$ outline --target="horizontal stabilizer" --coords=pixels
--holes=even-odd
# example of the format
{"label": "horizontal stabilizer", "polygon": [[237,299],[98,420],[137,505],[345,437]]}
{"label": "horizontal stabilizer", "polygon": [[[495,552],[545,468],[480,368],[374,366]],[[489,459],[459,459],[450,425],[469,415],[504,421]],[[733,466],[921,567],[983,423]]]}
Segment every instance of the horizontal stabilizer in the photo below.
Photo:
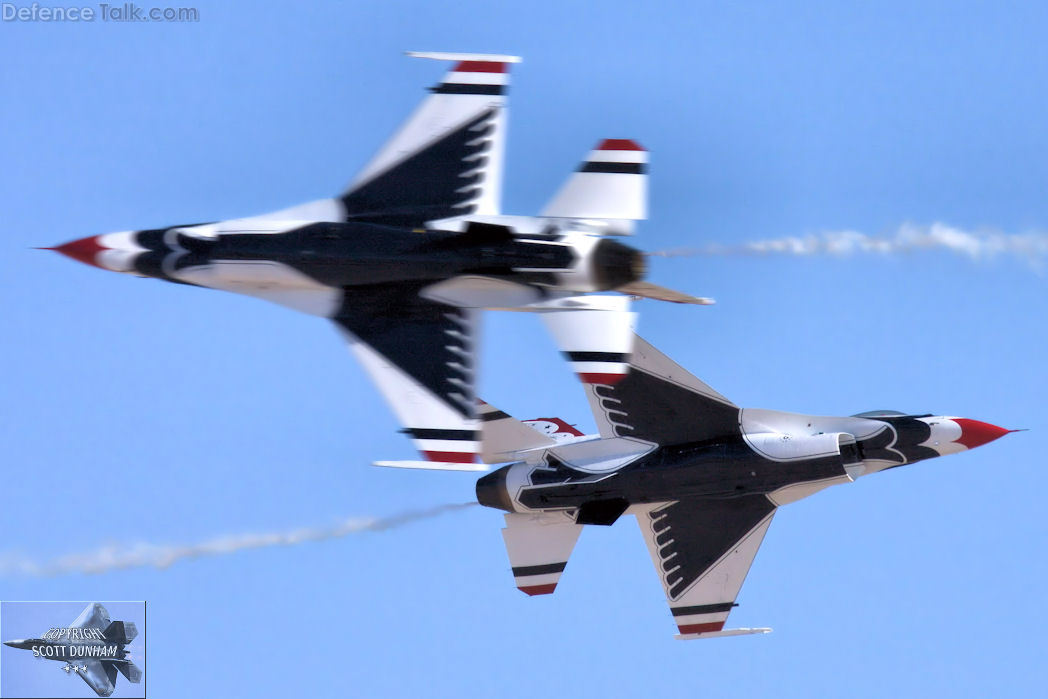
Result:
{"label": "horizontal stabilizer", "polygon": [[592,296],[588,297],[560,299],[545,310],[539,310],[540,316],[561,352],[571,363],[580,380],[586,384],[613,384],[624,378],[629,370],[629,363],[634,341],[635,313],[629,311],[629,299],[618,296]]}
{"label": "horizontal stabilizer", "polygon": [[715,303],[713,299],[705,297],[697,297],[643,281],[636,281],[614,289],[620,293],[640,298],[645,298],[683,304],[704,305],[711,305]]}
{"label": "horizontal stabilizer", "polygon": [[674,637],[678,640],[691,640],[722,637],[770,633],[773,629],[764,627],[758,628],[743,628],[729,629],[713,632],[700,633],[678,634]]}
{"label": "horizontal stabilizer", "polygon": [[[606,139],[598,144],[574,174],[570,177],[542,212],[541,216],[555,218],[602,219],[624,221],[641,220],[647,218],[647,174],[648,152],[634,141],[625,139]],[[613,232],[630,233],[627,226]]]}
{"label": "horizontal stabilizer", "polygon": [[576,524],[565,514],[546,513],[536,515],[511,513],[505,515],[506,526],[502,531],[517,588],[530,596],[550,594],[555,590],[583,526]]}
{"label": "horizontal stabilizer", "polygon": [[419,461],[404,460],[400,461],[379,461],[373,462],[374,466],[409,469],[452,471],[477,472],[483,472],[489,470],[485,464],[475,463],[444,462],[434,461]]}

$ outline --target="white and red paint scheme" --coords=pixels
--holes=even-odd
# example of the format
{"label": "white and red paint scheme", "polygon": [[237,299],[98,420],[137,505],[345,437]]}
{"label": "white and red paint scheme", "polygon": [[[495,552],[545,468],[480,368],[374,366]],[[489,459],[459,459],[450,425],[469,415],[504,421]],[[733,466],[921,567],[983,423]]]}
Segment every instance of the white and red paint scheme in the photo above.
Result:
{"label": "white and red paint scheme", "polygon": [[[478,502],[506,512],[503,534],[516,585],[529,596],[554,592],[583,526],[609,525],[625,514],[635,515],[664,589],[681,640],[766,632],[770,629],[724,629],[752,562],[777,509],[834,485],[851,483],[861,476],[935,457],[962,452],[990,442],[1013,431],[967,418],[876,411],[848,417],[814,416],[759,409],[741,409],[641,339],[635,337],[629,372],[613,382],[587,384],[586,391],[600,434],[585,436],[556,418],[519,422],[484,403],[482,449],[489,463],[509,463],[477,481]],[[541,440],[526,431],[525,424],[542,430]]]}
{"label": "white and red paint scheme", "polygon": [[96,235],[51,248],[75,260],[111,271],[250,295],[333,321],[412,438],[425,461],[380,462],[392,466],[475,470],[480,449],[474,391],[480,310],[499,309],[539,313],[583,381],[610,383],[627,371],[635,314],[629,310],[631,298],[646,297],[685,303],[707,302],[642,281],[646,265],[642,253],[607,236],[631,232],[633,223],[646,217],[648,152],[631,139],[602,140],[539,216],[506,216],[500,209],[510,67],[518,57],[486,54],[414,53],[417,57],[451,62],[451,69],[340,195],[246,218]]}

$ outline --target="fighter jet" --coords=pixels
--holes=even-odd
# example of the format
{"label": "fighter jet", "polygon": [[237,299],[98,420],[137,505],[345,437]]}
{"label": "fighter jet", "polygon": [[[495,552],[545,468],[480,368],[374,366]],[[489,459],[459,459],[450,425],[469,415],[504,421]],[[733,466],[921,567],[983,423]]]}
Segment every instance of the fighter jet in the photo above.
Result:
{"label": "fighter jet", "polygon": [[638,337],[627,376],[615,384],[589,384],[586,391],[600,434],[586,437],[567,425],[550,434],[548,417],[531,429],[488,404],[481,405],[483,454],[488,463],[514,462],[478,479],[476,497],[482,505],[505,511],[504,538],[517,588],[532,596],[553,593],[584,525],[611,525],[626,513],[635,515],[663,587],[681,640],[767,632],[768,628],[724,628],[752,562],[778,508],[834,485],[850,483],[862,476],[983,445],[1013,431],[967,418],[874,411],[847,417],[814,416],[768,410],[741,409]]}
{"label": "fighter jet", "polygon": [[[450,71],[341,195],[249,218],[91,236],[50,248],[87,264],[117,272],[250,295],[334,321],[426,459],[425,467],[470,468],[478,449],[474,383],[478,309],[493,308],[540,313],[583,381],[609,381],[625,373],[634,321],[628,299],[643,296],[686,304],[710,302],[642,281],[646,268],[644,254],[607,236],[631,233],[635,221],[645,219],[648,153],[632,139],[603,139],[537,217],[501,215],[500,205],[509,68],[519,57],[482,54],[412,53],[418,57],[454,62]],[[625,296],[581,296],[615,290]],[[386,465],[419,466],[418,462],[382,462]]]}
{"label": "fighter jet", "polygon": [[132,661],[125,647],[133,641],[138,632],[134,622],[111,621],[107,610],[99,602],[88,605],[69,627],[49,630],[39,638],[4,641],[5,645],[20,649],[31,650],[35,657],[64,662],[62,669],[68,674],[75,673],[83,679],[99,697],[108,697],[114,693],[118,671],[131,683],[141,683],[142,672]]}

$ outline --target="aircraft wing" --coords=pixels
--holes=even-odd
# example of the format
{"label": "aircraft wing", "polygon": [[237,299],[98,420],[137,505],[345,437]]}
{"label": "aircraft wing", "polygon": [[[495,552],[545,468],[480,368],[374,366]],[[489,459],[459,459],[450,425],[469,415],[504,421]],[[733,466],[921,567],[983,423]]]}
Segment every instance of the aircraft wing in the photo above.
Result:
{"label": "aircraft wing", "polygon": [[674,620],[683,639],[766,632],[771,629],[744,629],[724,630],[724,625],[772,519],[776,508],[764,494],[718,500],[685,500],[637,506],[633,510],[665,591]]}
{"label": "aircraft wing", "polygon": [[380,465],[468,470],[484,470],[483,466],[475,463],[480,447],[480,423],[476,416],[476,400],[474,396],[475,344],[479,312],[431,301],[418,296],[418,288],[396,284],[383,284],[346,291],[342,306],[333,319],[349,341],[352,349],[424,457],[426,462],[381,462]]}
{"label": "aircraft wing", "polygon": [[290,220],[363,221],[405,226],[423,226],[426,222],[469,215],[499,215],[506,129],[506,106],[510,64],[520,61],[519,57],[485,54],[408,53],[412,56],[452,62],[452,67],[390,139],[379,150],[341,195],[266,214],[259,218]]}
{"label": "aircraft wing", "polygon": [[70,662],[76,666],[76,672],[99,697],[108,697],[114,692],[117,675],[117,668],[110,663],[105,663],[96,659],[77,659]]}
{"label": "aircraft wing", "polygon": [[614,384],[596,382],[584,387],[602,437],[631,437],[663,445],[699,441],[738,433],[739,408],[642,339],[637,335],[629,361],[629,373]]}
{"label": "aircraft wing", "polygon": [[70,626],[70,628],[95,628],[104,629],[110,625],[110,618],[107,611],[104,606],[99,603],[92,603],[87,606]]}

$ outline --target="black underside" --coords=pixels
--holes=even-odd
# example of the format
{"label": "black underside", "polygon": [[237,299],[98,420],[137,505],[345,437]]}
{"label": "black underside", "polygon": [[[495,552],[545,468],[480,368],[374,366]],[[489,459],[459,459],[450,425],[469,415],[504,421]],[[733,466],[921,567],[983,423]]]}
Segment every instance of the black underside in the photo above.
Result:
{"label": "black underside", "polygon": [[[141,231],[136,236],[136,242],[148,250],[135,257],[136,272],[144,275],[179,282],[171,274],[221,261],[249,261],[272,262],[287,266],[326,286],[342,287],[401,282],[437,281],[467,274],[493,276],[527,284],[549,283],[553,272],[572,268],[577,262],[577,255],[571,247],[543,244],[542,240],[515,236],[506,227],[472,223],[464,232],[436,231],[417,231],[407,228],[360,222],[342,223],[318,222],[274,234],[248,233],[220,236],[216,239],[201,239],[164,229]],[[520,268],[538,270],[531,272],[516,272]]]}
{"label": "black underside", "polygon": [[629,502],[624,498],[613,498],[602,500],[595,500],[584,503],[579,509],[576,519],[576,523],[583,524],[610,526],[623,514],[629,506]]}
{"label": "black underside", "polygon": [[474,329],[468,311],[455,307],[429,301],[418,296],[418,287],[404,284],[381,284],[347,290],[341,308],[333,321],[367,344],[460,414],[471,418],[475,415],[474,376]]}
{"label": "black underside", "polygon": [[483,154],[490,148],[496,110],[488,110],[339,198],[346,208],[347,220],[367,221],[391,225],[418,226],[430,221],[473,213],[475,208],[472,203],[479,195],[484,176],[482,170],[487,158]]}
{"label": "black underside", "polygon": [[787,461],[773,461],[757,453],[747,445],[740,434],[730,439],[662,447],[611,474],[601,473],[594,474],[575,469],[551,454],[547,454],[546,463],[531,472],[530,481],[515,494],[519,502],[532,509],[577,508],[591,502],[621,499],[633,504],[662,502],[688,498],[729,499],[769,493],[788,485],[839,477],[845,474],[844,463],[839,455]]}
{"label": "black underside", "polygon": [[672,502],[649,513],[646,521],[640,524],[651,527],[661,560],[659,567],[671,601],[679,598],[704,573],[734,547],[749,532],[774,510],[775,506],[762,494],[724,500],[684,500]]}
{"label": "black underside", "polygon": [[670,445],[739,435],[739,408],[697,393],[691,389],[633,367],[626,377],[614,385],[598,385],[594,389],[603,409],[614,426],[616,436],[637,438],[663,445]]}

